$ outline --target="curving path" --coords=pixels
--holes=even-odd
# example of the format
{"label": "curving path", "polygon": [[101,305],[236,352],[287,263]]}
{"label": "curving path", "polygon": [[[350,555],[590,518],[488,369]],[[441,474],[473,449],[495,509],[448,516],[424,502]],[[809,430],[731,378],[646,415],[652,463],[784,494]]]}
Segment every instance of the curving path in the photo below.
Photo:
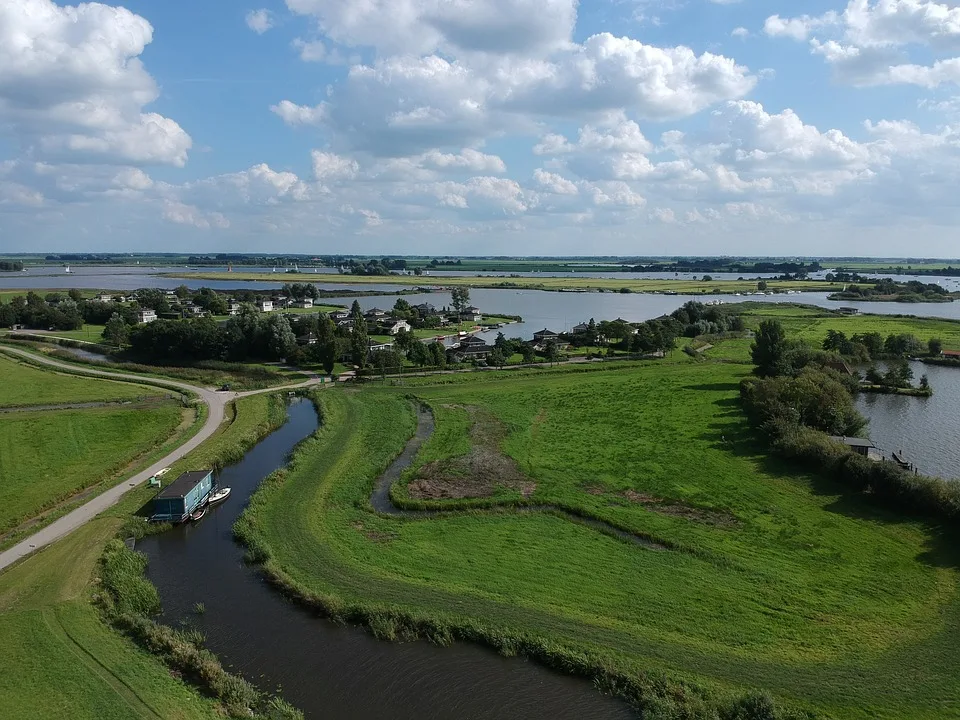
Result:
{"label": "curving path", "polygon": [[21,349],[3,346],[0,352],[25,358],[35,363],[66,370],[72,373],[117,380],[122,380],[195,393],[208,408],[207,418],[202,428],[191,438],[145,470],[112,487],[0,554],[0,571],[33,552],[52,543],[68,534],[118,502],[131,489],[144,483],[159,470],[179,460],[212,436],[223,421],[227,404],[236,399],[258,394],[301,388],[317,384],[322,380],[318,377],[313,377],[301,383],[244,392],[223,392],[174,380],[148,378],[139,375],[84,368],[33,354]]}
{"label": "curving path", "polygon": [[[395,505],[390,496],[390,489],[403,473],[412,463],[421,446],[433,433],[435,425],[432,413],[424,407],[417,405],[417,428],[415,433],[406,445],[403,451],[388,467],[375,483],[370,502],[375,511],[388,515],[406,517],[434,517],[459,512],[454,507],[449,510],[413,510],[401,508]],[[535,505],[515,506],[505,505],[488,509],[489,513],[520,512],[546,512],[634,543],[650,550],[663,551],[670,548],[649,538],[622,529],[600,520],[575,514],[560,506],[549,504],[533,504]]]}

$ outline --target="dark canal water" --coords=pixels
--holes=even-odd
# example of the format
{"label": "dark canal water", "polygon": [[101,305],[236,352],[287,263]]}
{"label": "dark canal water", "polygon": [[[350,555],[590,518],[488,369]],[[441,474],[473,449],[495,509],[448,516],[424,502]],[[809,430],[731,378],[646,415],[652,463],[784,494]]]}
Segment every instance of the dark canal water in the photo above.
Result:
{"label": "dark canal water", "polygon": [[[149,578],[158,586],[165,610],[164,621],[174,626],[183,618],[206,633],[208,647],[230,668],[265,690],[281,689],[284,697],[305,711],[308,718],[367,720],[389,718],[397,720],[519,718],[535,720],[633,718],[626,704],[598,693],[587,681],[558,674],[522,659],[502,657],[482,647],[459,643],[445,649],[423,642],[397,644],[378,641],[361,629],[333,625],[288,602],[242,562],[243,551],[232,539],[231,527],[262,479],[281,466],[294,446],[317,429],[317,417],[311,403],[299,399],[290,405],[288,422],[249,451],[242,461],[221,471],[218,482],[233,489],[229,501],[208,513],[204,519],[143,540],[137,547],[149,556]],[[207,612],[197,616],[192,610],[196,602],[203,602]]]}
{"label": "dark canal water", "polygon": [[960,368],[929,365],[918,362],[911,362],[915,383],[926,373],[935,394],[929,398],[889,395],[861,394],[857,401],[858,409],[871,420],[867,432],[876,445],[889,452],[902,451],[907,460],[915,464],[921,473],[951,479],[960,479]]}

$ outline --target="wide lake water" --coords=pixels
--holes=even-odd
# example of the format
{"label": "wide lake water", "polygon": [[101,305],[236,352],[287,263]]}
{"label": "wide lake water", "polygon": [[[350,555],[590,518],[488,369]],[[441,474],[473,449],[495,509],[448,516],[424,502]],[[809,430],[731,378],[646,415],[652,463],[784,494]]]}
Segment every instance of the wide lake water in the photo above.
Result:
{"label": "wide lake water", "polygon": [[[390,718],[397,720],[519,718],[534,720],[631,718],[633,713],[625,703],[597,692],[588,681],[556,673],[520,658],[504,658],[482,647],[461,643],[443,649],[426,642],[396,643],[381,642],[360,628],[335,625],[288,601],[243,562],[243,550],[233,541],[231,528],[262,479],[283,465],[295,445],[316,430],[318,422],[312,403],[298,399],[290,404],[288,422],[251,449],[240,462],[218,473],[219,484],[233,488],[229,501],[209,511],[201,522],[182,525],[160,535],[145,538],[136,547],[149,557],[148,575],[160,590],[166,624],[176,625],[183,621],[205,633],[207,647],[221,658],[224,665],[268,692],[280,688],[284,697],[304,711],[308,718],[367,720]],[[198,616],[192,608],[201,601],[207,610]]]}
{"label": "wide lake water", "polygon": [[960,368],[931,365],[911,361],[915,384],[926,373],[934,393],[932,397],[926,398],[894,395],[860,394],[856,407],[871,420],[867,433],[877,446],[889,452],[901,451],[906,459],[916,465],[920,473],[950,479],[960,479]]}

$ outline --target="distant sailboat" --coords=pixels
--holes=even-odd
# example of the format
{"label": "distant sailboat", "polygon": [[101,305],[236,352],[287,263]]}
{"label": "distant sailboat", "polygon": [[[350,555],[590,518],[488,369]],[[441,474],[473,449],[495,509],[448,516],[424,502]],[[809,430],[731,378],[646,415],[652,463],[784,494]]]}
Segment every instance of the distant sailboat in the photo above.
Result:
{"label": "distant sailboat", "polygon": [[72,273],[72,271],[70,267],[68,265],[65,269],[65,273]]}

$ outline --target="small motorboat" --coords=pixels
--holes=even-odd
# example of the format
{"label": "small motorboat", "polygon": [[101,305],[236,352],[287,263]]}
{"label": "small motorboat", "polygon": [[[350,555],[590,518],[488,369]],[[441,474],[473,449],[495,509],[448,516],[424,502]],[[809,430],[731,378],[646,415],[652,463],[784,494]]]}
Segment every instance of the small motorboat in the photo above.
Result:
{"label": "small motorboat", "polygon": [[201,520],[204,516],[206,512],[206,506],[202,506],[194,510],[190,515],[190,520],[195,522]]}
{"label": "small motorboat", "polygon": [[228,498],[231,492],[231,487],[225,487],[217,490],[210,495],[207,505],[210,506],[223,502]]}

